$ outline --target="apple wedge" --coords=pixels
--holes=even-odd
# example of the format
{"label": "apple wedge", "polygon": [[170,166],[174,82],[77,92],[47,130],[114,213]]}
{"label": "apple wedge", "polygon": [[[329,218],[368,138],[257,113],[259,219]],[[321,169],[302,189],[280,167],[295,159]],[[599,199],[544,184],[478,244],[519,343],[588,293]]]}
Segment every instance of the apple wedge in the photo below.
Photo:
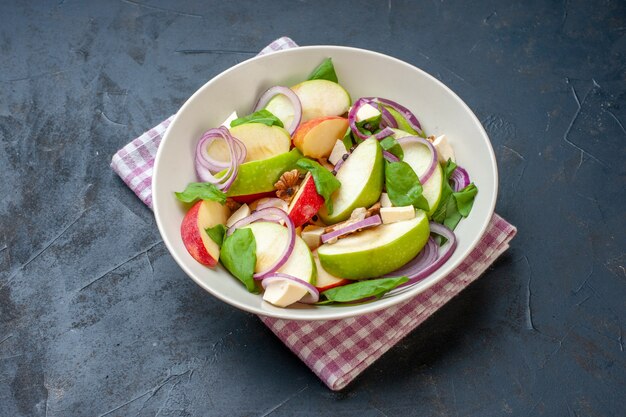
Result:
{"label": "apple wedge", "polygon": [[[289,239],[287,228],[272,222],[256,222],[247,226],[253,233],[256,244],[256,259],[255,272],[265,270],[273,264],[281,254]],[[316,277],[316,269],[311,252],[308,247],[300,237],[296,236],[294,248],[287,261],[277,272],[290,275],[315,285]],[[282,307],[292,304],[302,298],[308,292],[304,287],[284,282],[269,285],[264,294],[264,299],[273,304]]]}
{"label": "apple wedge", "polygon": [[229,209],[216,202],[207,200],[201,200],[194,204],[184,217],[181,226],[181,235],[183,243],[191,256],[201,264],[213,267],[217,264],[219,258],[220,250],[219,246],[209,237],[205,230],[218,224],[225,224],[229,214]]}
{"label": "apple wedge", "polygon": [[[419,178],[426,170],[431,162],[430,152],[426,146],[415,142],[401,144],[404,154],[403,161],[410,165]],[[427,214],[430,218],[437,207],[441,198],[443,181],[443,171],[439,163],[433,173],[426,183],[422,184],[423,188],[422,194],[427,200],[430,209]],[[414,136],[407,132],[399,129],[393,129],[394,133],[394,138],[398,139],[402,137]]]}
{"label": "apple wedge", "polygon": [[355,149],[341,166],[335,177],[341,182],[341,187],[331,195],[333,211],[330,215],[324,205],[320,210],[319,215],[326,224],[333,224],[348,219],[355,208],[362,207],[368,207],[377,202],[381,194],[383,184],[384,170],[382,151],[378,141],[373,137],[364,141]]}
{"label": "apple wedge", "polygon": [[294,223],[295,227],[299,227],[311,219],[319,210],[324,203],[324,198],[318,194],[314,180],[310,172],[308,172],[289,205],[287,213]]}
{"label": "apple wedge", "polygon": [[[243,142],[246,147],[246,158],[244,162],[248,162],[266,159],[289,151],[291,146],[291,138],[289,134],[285,129],[278,126],[270,126],[260,123],[246,123],[229,129],[231,134]],[[229,161],[229,152],[227,144],[221,139],[210,144],[207,149],[209,156],[216,160],[225,162]]]}
{"label": "apple wedge", "polygon": [[418,210],[414,219],[382,225],[353,234],[332,244],[325,244],[319,247],[317,251],[322,268],[332,275],[354,280],[378,277],[394,271],[404,265],[416,256],[427,242],[430,231],[428,219],[424,211]]}
{"label": "apple wedge", "polygon": [[240,165],[238,175],[226,195],[230,197],[254,195],[260,195],[275,190],[274,185],[284,172],[296,168],[296,163],[302,156],[300,152],[296,149],[292,149],[291,151],[280,154],[271,158],[255,161],[248,162]]}
{"label": "apple wedge", "polygon": [[347,113],[351,104],[351,98],[347,91],[337,83],[326,80],[319,79],[305,81],[290,88],[297,94],[302,106],[302,122],[321,117],[330,116],[339,116]]}
{"label": "apple wedge", "polygon": [[328,158],[332,151],[337,141],[343,137],[349,125],[348,119],[336,116],[329,116],[312,119],[300,124],[293,136],[293,145],[300,150],[304,156],[312,157],[317,159],[322,158]]}
{"label": "apple wedge", "polygon": [[317,278],[315,286],[321,292],[339,286],[348,284],[352,282],[351,280],[336,277],[330,274],[324,270],[320,262],[316,252],[313,252],[314,261],[316,265],[317,271]]}

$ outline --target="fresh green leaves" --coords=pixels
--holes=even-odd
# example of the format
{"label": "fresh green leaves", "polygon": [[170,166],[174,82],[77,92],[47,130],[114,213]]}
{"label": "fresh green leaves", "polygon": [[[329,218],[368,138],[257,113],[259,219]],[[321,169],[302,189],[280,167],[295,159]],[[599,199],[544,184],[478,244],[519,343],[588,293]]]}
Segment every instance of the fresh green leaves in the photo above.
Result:
{"label": "fresh green leaves", "polygon": [[209,228],[204,229],[209,236],[217,245],[221,247],[223,242],[224,236],[227,229],[226,226],[221,223]]}
{"label": "fresh green leaves", "polygon": [[217,188],[214,184],[208,183],[189,183],[183,192],[175,192],[176,198],[185,203],[191,203],[199,199],[216,201],[221,204],[224,204],[226,200],[226,194]]}
{"label": "fresh green leaves", "polygon": [[467,186],[458,192],[454,192],[450,184],[450,177],[456,168],[458,166],[449,159],[444,167],[444,176],[441,200],[432,217],[432,220],[445,225],[452,230],[454,230],[462,218],[468,216],[472,208],[475,197],[478,191],[477,187],[472,183]]}
{"label": "fresh green leaves", "polygon": [[251,230],[247,228],[238,229],[223,241],[220,255],[220,259],[225,268],[244,284],[249,292],[258,292],[253,277],[254,270],[256,263],[256,242],[253,234]]}
{"label": "fresh green leaves", "polygon": [[416,208],[428,211],[429,205],[426,199],[422,194],[423,189],[418,177],[409,164],[402,161],[396,162],[391,162],[385,161],[385,181],[387,193],[393,205],[399,207],[412,205]]}
{"label": "fresh green leaves", "polygon": [[330,198],[333,192],[337,190],[341,185],[340,181],[327,169],[322,166],[318,163],[308,158],[302,158],[297,161],[296,165],[301,168],[310,172],[313,178],[318,194],[324,198],[326,207],[329,214],[332,214],[333,209],[332,202]]}
{"label": "fresh green leaves", "polygon": [[284,127],[282,121],[269,111],[265,109],[262,109],[258,111],[244,117],[238,118],[232,121],[230,125],[232,127],[248,123],[261,123],[266,125],[271,126],[275,125],[280,127]]}
{"label": "fresh green leaves", "polygon": [[354,143],[352,136],[352,131],[350,127],[349,126],[342,140],[344,146],[348,152],[349,152],[352,147]]}
{"label": "fresh green leaves", "polygon": [[[382,278],[355,282],[344,286],[335,287],[325,291],[322,294],[328,302],[352,302],[372,297],[379,298],[387,292],[408,281],[408,277],[393,277],[391,278]],[[326,303],[324,300],[322,303]]]}
{"label": "fresh green leaves", "polygon": [[338,79],[331,58],[326,58],[319,66],[315,68],[313,72],[310,75],[307,80],[311,80],[320,79],[326,80],[338,83]]}
{"label": "fresh green leaves", "polygon": [[403,159],[404,153],[402,148],[395,138],[390,136],[380,141],[381,147],[385,150],[389,152],[397,157],[401,160]]}

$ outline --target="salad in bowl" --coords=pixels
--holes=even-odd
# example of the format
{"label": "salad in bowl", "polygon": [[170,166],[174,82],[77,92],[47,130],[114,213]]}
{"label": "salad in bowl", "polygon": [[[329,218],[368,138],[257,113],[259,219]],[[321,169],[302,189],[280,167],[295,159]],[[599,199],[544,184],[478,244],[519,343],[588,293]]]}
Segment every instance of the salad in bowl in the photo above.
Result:
{"label": "salad in bowl", "polygon": [[[333,320],[366,314],[402,303],[435,286],[463,262],[471,268],[471,254],[485,232],[494,211],[498,182],[497,162],[486,132],[470,108],[445,84],[413,65],[377,52],[341,46],[320,45],[300,47],[251,58],[220,73],[200,87],[177,111],[158,147],[151,180],[152,201],[157,227],[170,254],[183,272],[208,293],[239,309],[264,316],[293,320]],[[453,164],[463,167],[478,190],[470,203],[471,188],[459,195],[451,178],[464,173]],[[430,168],[429,146],[420,140],[428,141],[437,153],[438,161],[427,180],[425,168]],[[395,242],[400,233],[405,237],[379,256],[384,236]],[[435,231],[441,225],[453,231],[454,241]],[[404,268],[421,269],[420,261],[428,265],[418,277]],[[290,90],[300,101],[300,120],[292,100]],[[259,276],[283,273],[305,282],[283,277]],[[415,218],[401,220],[412,213],[406,207],[413,206]],[[415,240],[424,245],[408,262],[416,249]],[[270,141],[254,139],[260,131]],[[441,188],[431,187],[441,174]],[[296,234],[291,248],[292,235],[290,221]],[[415,222],[409,234],[401,233]],[[292,254],[280,260],[286,249]]]}
{"label": "salad in bowl", "polygon": [[443,131],[433,136],[422,126],[418,117],[406,104],[375,93],[357,96],[341,83],[331,56],[322,60],[307,78],[267,88],[245,113],[234,111],[220,124],[199,132],[188,151],[192,159],[195,178],[182,189],[171,190],[170,199],[176,199],[185,212],[180,224],[180,239],[189,255],[207,270],[224,267],[231,276],[243,289],[277,308],[301,308],[308,306],[354,306],[387,297],[426,280],[438,271],[456,251],[458,242],[455,229],[471,212],[479,190],[469,174],[456,160],[457,151]]}

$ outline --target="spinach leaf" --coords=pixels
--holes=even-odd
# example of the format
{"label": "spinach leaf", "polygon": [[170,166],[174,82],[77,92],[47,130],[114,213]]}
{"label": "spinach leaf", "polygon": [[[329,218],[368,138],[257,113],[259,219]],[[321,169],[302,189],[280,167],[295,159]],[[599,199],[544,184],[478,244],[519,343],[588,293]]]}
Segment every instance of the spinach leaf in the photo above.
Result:
{"label": "spinach leaf", "polygon": [[329,214],[332,214],[333,209],[332,205],[331,196],[341,185],[340,181],[327,169],[316,162],[307,158],[302,158],[297,161],[296,165],[301,168],[310,172],[313,178],[318,194],[324,198],[326,207]]}
{"label": "spinach leaf", "polygon": [[206,232],[209,236],[217,245],[221,247],[223,243],[224,236],[227,229],[225,225],[221,224],[217,224],[217,225],[205,229]]}
{"label": "spinach leaf", "polygon": [[175,192],[176,198],[181,201],[187,203],[191,203],[199,199],[216,201],[221,204],[224,204],[226,200],[226,194],[217,188],[214,184],[208,183],[189,183],[183,192]]}
{"label": "spinach leaf", "polygon": [[402,161],[396,162],[391,162],[385,161],[385,181],[387,193],[393,205],[397,207],[413,205],[416,208],[428,211],[429,207],[427,200],[422,194],[423,189],[418,177],[409,164]]}
{"label": "spinach leaf", "polygon": [[474,199],[478,191],[477,187],[472,183],[467,186],[458,192],[454,192],[450,184],[450,177],[456,168],[458,166],[449,159],[444,168],[444,175],[442,193],[439,205],[432,216],[432,220],[445,225],[452,230],[454,230],[462,218],[468,216],[473,206]]}
{"label": "spinach leaf", "polygon": [[396,140],[396,139],[390,136],[380,141],[380,144],[383,149],[391,153],[397,157],[402,160],[404,155],[403,150],[400,144]]}
{"label": "spinach leaf", "polygon": [[275,125],[280,127],[284,127],[282,121],[269,111],[265,109],[262,109],[249,115],[244,117],[238,118],[232,121],[230,125],[232,127],[248,123],[261,123],[266,125],[271,126]]}
{"label": "spinach leaf", "polygon": [[[390,278],[382,278],[355,282],[344,286],[335,287],[325,291],[322,293],[328,301],[335,302],[350,302],[372,297],[380,298],[384,294],[402,284],[408,281],[408,277],[394,277]],[[326,303],[324,300],[320,303]]]}
{"label": "spinach leaf", "polygon": [[311,80],[320,79],[326,80],[338,83],[338,79],[331,58],[326,58],[319,66],[315,68],[313,72],[310,75],[307,80]]}
{"label": "spinach leaf", "polygon": [[254,269],[256,262],[256,242],[253,234],[251,230],[246,228],[234,230],[236,231],[224,240],[221,250],[220,259],[225,268],[229,271],[244,284],[249,292],[258,292],[253,277]]}
{"label": "spinach leaf", "polygon": [[350,152],[350,149],[353,147],[354,143],[352,136],[352,132],[350,127],[349,127],[346,132],[346,133],[343,138],[342,141],[347,151]]}

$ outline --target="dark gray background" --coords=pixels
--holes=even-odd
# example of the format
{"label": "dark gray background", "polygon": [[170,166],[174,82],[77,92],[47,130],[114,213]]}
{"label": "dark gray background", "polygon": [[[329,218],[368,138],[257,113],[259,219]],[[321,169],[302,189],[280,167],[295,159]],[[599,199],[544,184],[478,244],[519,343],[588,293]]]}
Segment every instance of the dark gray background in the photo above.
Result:
{"label": "dark gray background", "polygon": [[[262,2],[126,0],[91,1],[2,1],[0,8],[0,400],[0,416],[279,416],[302,415],[345,416],[536,416],[624,416],[626,385],[624,340],[626,309],[625,196],[626,180],[626,4],[622,1],[539,1],[509,4],[499,1],[272,1]],[[498,160],[501,180],[497,211],[520,229],[511,249],[480,279],[366,371],[342,393],[332,393],[254,317],[212,298],[184,275],[163,246],[151,213],[108,167],[112,155],[119,147],[171,114],[204,82],[228,67],[250,57],[280,35],[288,35],[301,45],[336,44],[366,48],[396,56],[433,74],[457,92],[476,113],[490,135]],[[205,50],[193,55],[183,50]]]}

